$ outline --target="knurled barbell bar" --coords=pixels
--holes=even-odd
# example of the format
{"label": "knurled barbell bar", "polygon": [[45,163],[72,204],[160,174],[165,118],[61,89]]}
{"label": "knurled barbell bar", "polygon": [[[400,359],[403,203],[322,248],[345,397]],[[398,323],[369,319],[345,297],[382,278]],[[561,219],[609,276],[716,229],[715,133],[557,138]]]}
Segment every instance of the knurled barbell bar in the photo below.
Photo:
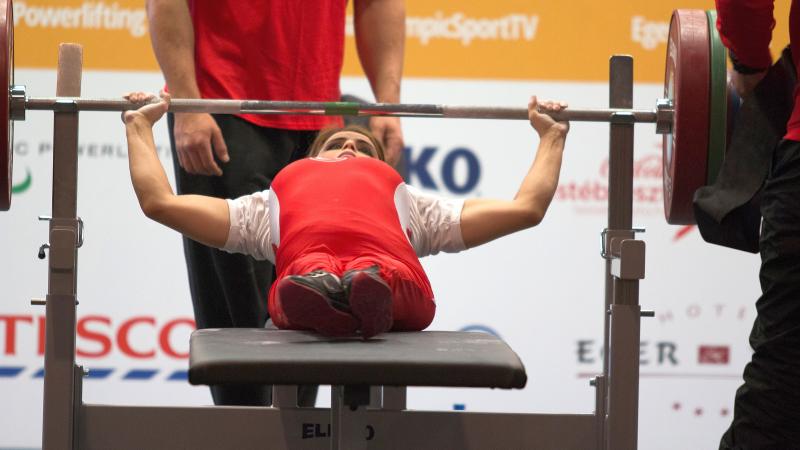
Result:
{"label": "knurled barbell bar", "polygon": [[[175,113],[251,114],[274,115],[319,115],[415,117],[481,119],[528,120],[527,108],[472,106],[457,106],[426,104],[361,103],[349,102],[312,102],[214,99],[172,99],[168,111]],[[142,104],[135,104],[123,99],[99,99],[72,97],[26,97],[25,86],[18,85],[10,87],[10,115],[12,120],[24,120],[26,110],[75,111],[114,111],[118,112],[139,108]],[[654,110],[616,109],[567,109],[557,113],[548,113],[557,120],[600,122],[632,122],[655,123],[667,133],[672,122],[672,111],[669,102],[665,100]]]}
{"label": "knurled barbell bar", "polygon": [[[725,53],[715,29],[712,12],[679,9],[673,13],[670,29],[667,58],[664,95],[652,110],[622,109],[567,109],[550,115],[557,120],[621,123],[656,123],[656,133],[664,134],[664,202],[667,221],[671,223],[689,223],[693,221],[691,199],[693,192],[714,178],[725,149],[727,84],[725,80]],[[250,100],[172,99],[169,109],[172,113],[195,112],[229,114],[279,114],[302,115],[382,116],[528,120],[527,108],[406,104],[331,102],[305,102]],[[123,111],[141,107],[124,99],[99,99],[72,97],[28,97],[24,86],[13,84],[13,21],[11,0],[0,0],[0,50],[0,84],[9,86],[8,90],[0,90],[0,105],[6,103],[6,108],[0,108],[0,142],[6,141],[7,153],[0,155],[0,211],[9,209],[11,200],[13,149],[13,120],[24,120],[28,110],[69,111]]]}

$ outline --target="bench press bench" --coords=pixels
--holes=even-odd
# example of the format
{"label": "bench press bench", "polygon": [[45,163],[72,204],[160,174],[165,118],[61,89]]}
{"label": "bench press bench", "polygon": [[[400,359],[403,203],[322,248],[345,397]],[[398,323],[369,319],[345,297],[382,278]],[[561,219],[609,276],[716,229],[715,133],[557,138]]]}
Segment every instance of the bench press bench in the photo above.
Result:
{"label": "bench press bench", "polygon": [[[282,413],[267,420],[281,421],[282,433],[270,435],[281,438],[271,444],[277,449],[282,442],[287,448],[324,448],[345,449],[368,448],[438,449],[449,448],[585,448],[585,443],[594,437],[595,420],[593,415],[488,414],[457,411],[437,412],[406,410],[405,386],[428,386],[521,389],[526,385],[527,375],[519,357],[505,342],[495,336],[483,333],[435,331],[388,333],[366,342],[357,338],[330,340],[308,332],[256,329],[206,329],[194,332],[191,338],[189,381],[193,384],[251,383],[274,384],[275,409]],[[327,384],[332,386],[331,409],[297,408],[296,384]]]}

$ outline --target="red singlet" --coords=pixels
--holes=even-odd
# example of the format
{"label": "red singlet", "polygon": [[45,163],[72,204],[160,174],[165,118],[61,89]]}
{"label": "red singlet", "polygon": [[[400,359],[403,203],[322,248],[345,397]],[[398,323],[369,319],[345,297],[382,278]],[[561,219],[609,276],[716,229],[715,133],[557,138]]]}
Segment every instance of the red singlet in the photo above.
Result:
{"label": "red singlet", "polygon": [[[341,276],[345,270],[364,268],[377,264],[382,277],[393,290],[393,302],[394,330],[420,330],[428,326],[433,319],[435,307],[430,283],[400,223],[398,208],[408,203],[397,200],[398,196],[406,195],[402,178],[386,163],[370,158],[356,158],[329,160],[307,158],[291,164],[281,171],[274,180],[271,188],[279,204],[269,206],[279,208],[279,238],[275,251],[278,279],[291,275],[303,275],[319,268]],[[269,312],[276,325],[281,328],[290,327],[275,297],[275,283],[270,293]]]}

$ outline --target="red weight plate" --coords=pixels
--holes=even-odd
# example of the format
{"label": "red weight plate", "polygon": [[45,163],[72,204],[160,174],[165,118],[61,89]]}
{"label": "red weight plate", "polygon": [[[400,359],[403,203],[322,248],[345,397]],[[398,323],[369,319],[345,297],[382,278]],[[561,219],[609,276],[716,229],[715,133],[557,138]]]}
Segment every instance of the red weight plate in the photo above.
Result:
{"label": "red weight plate", "polygon": [[11,0],[0,0],[0,146],[6,146],[6,152],[0,151],[0,210],[6,211],[10,208],[12,185],[13,151],[13,125],[10,119],[9,89],[13,81],[13,17]]}
{"label": "red weight plate", "polygon": [[704,10],[676,10],[671,17],[666,63],[664,97],[672,100],[674,108],[673,131],[663,137],[663,176],[665,216],[669,224],[694,224],[692,200],[695,190],[705,184],[707,173],[710,83],[710,58],[708,20]]}

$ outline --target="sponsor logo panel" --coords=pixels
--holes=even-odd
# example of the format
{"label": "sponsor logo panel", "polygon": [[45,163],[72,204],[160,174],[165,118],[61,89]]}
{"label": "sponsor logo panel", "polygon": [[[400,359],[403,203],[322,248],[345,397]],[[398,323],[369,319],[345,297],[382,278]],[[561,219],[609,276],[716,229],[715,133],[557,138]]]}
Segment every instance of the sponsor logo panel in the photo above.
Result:
{"label": "sponsor logo panel", "polygon": [[410,184],[426,190],[443,192],[455,195],[463,195],[474,193],[481,180],[482,166],[476,152],[470,148],[463,146],[447,149],[432,145],[417,147],[408,146],[404,148],[404,165],[400,171],[405,181]]}
{"label": "sponsor logo panel", "polygon": [[[662,83],[668,31],[672,10],[680,8],[708,9],[714,5],[706,1],[690,1],[631,2],[627,1],[597,2],[581,0],[563,3],[540,0],[509,0],[502,2],[465,1],[455,2],[409,0],[407,4],[406,49],[405,72],[407,76],[506,79],[528,79],[606,81],[608,76],[608,57],[613,54],[631,54],[636,60],[635,81]],[[789,41],[787,22],[789,5],[778,1],[775,6],[776,25],[771,50],[776,55]],[[344,71],[348,74],[360,74],[352,25],[348,29],[348,48]]]}
{"label": "sponsor logo panel", "polygon": [[[742,379],[742,368],[750,358],[751,350],[747,344],[735,330],[748,327],[752,322],[754,312],[751,305],[719,301],[709,303],[704,302],[678,303],[658,310],[654,322],[647,322],[649,330],[640,340],[640,378],[642,383],[653,382],[665,386],[672,382],[693,383],[702,383],[707,389],[720,383],[740,383]],[[731,412],[732,395],[724,397],[710,397],[696,396],[692,400],[680,399],[681,391],[673,392],[674,397],[658,401],[652,406],[675,415],[690,418],[726,418]],[[602,338],[579,338],[574,341],[574,357],[577,378],[592,378],[600,372],[603,364]],[[712,336],[697,330],[712,328],[718,331]]]}
{"label": "sponsor logo panel", "polygon": [[[188,348],[189,334],[196,328],[193,319],[186,317],[165,318],[145,315],[126,317],[115,317],[89,314],[78,317],[76,328],[76,354],[78,361],[88,369],[87,378],[91,380],[160,381],[185,381],[187,377],[186,364],[189,354]],[[45,347],[45,316],[36,315],[0,313],[0,350],[3,356],[0,366],[0,379],[19,378],[41,379],[44,375],[43,358]]]}
{"label": "sponsor logo panel", "polygon": [[14,0],[14,23],[15,67],[55,68],[57,63],[58,45],[63,42],[74,42],[84,46],[84,69],[106,69],[159,70],[150,45],[146,12],[143,1],[130,0]]}
{"label": "sponsor logo panel", "polygon": [[[405,75],[412,77],[435,77],[606,81],[608,56],[617,53],[634,55],[637,62],[636,78],[639,82],[662,82],[666,37],[671,10],[678,8],[709,8],[708,1],[631,2],[620,0],[605,2],[577,0],[568,4],[538,0],[508,0],[500,3],[471,0],[459,2],[408,0],[406,7]],[[18,0],[14,2],[15,26],[15,62],[17,67],[55,68],[58,43],[75,42],[84,44],[84,67],[88,69],[137,70],[157,71],[158,67],[150,45],[146,13],[142,0]],[[343,75],[362,75],[355,45],[355,30],[351,4],[346,29],[347,47]],[[776,55],[788,41],[788,1],[775,4],[776,25],[771,52]]]}
{"label": "sponsor logo panel", "polygon": [[[650,217],[662,220],[664,214],[663,203],[663,190],[661,141],[653,143],[653,150],[649,152],[636,152],[633,170],[634,185],[632,193],[633,199],[633,212],[636,217]],[[599,164],[595,175],[578,178],[562,177],[554,197],[554,201],[571,205],[576,214],[586,216],[603,216],[607,215],[609,162],[607,157]],[[690,234],[697,228],[693,225],[676,227],[672,233],[672,241],[678,241]]]}

